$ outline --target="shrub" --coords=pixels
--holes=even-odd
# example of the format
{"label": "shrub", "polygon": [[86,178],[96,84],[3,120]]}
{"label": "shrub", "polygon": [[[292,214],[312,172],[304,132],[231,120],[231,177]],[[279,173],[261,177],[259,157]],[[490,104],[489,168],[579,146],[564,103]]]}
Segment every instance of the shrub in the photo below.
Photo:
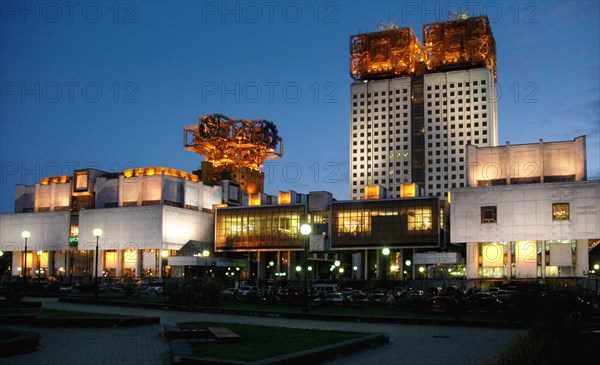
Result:
{"label": "shrub", "polygon": [[209,306],[218,305],[221,288],[221,283],[215,278],[210,277],[206,278],[200,278],[168,279],[166,286],[166,294],[170,302],[174,304],[199,305],[205,305]]}

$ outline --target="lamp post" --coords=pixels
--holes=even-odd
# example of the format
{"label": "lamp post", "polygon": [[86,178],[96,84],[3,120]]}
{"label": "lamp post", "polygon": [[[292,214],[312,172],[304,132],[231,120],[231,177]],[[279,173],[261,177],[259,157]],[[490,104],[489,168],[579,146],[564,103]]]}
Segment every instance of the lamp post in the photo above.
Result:
{"label": "lamp post", "polygon": [[[384,255],[384,263],[383,267],[384,273],[384,280],[389,279],[389,278],[388,267],[389,261],[388,257],[390,253],[390,249],[386,247],[385,246],[382,250],[382,254]],[[389,280],[388,281],[387,289],[389,289]]]}
{"label": "lamp post", "polygon": [[595,275],[595,282],[596,290],[595,295],[597,296],[599,295],[598,288],[598,274],[600,267],[600,265],[598,264],[596,264],[592,267],[594,267]]}
{"label": "lamp post", "polygon": [[38,258],[38,271],[37,269],[38,277],[37,279],[38,283],[38,287],[41,281],[41,262],[42,254],[43,254],[42,250],[38,250],[37,252]]}
{"label": "lamp post", "polygon": [[23,231],[21,235],[24,240],[25,244],[24,245],[24,270],[22,271],[23,279],[24,286],[26,286],[27,280],[27,239],[31,237],[31,233],[28,231]]}
{"label": "lamp post", "polygon": [[94,292],[94,298],[97,299],[98,297],[98,259],[99,243],[99,239],[102,235],[103,234],[103,230],[99,228],[95,228],[92,233],[96,237],[96,241],[95,262],[95,271]]}
{"label": "lamp post", "polygon": [[307,284],[308,286],[307,277],[307,245],[308,237],[311,233],[312,229],[310,224],[305,223],[300,226],[300,232],[302,236],[304,236],[303,248],[304,248],[303,262],[304,272],[304,288],[303,313],[309,313],[308,298],[308,291]]}
{"label": "lamp post", "polygon": [[166,297],[167,296],[166,277],[166,266],[169,254],[169,250],[162,250],[160,254],[162,259],[161,266],[161,275],[163,282],[162,294]]}
{"label": "lamp post", "polygon": [[[426,269],[422,266],[420,267],[419,267],[418,271],[422,274],[424,274],[425,270]],[[423,289],[423,280],[421,280],[421,289]]]}
{"label": "lamp post", "polygon": [[166,278],[166,265],[169,254],[169,251],[167,250],[162,250],[161,253],[162,262],[161,267],[161,276],[163,280],[163,284],[165,282]]}
{"label": "lamp post", "polygon": [[208,250],[204,249],[202,253],[203,258],[204,256],[204,261],[205,277],[208,277],[207,262],[207,258],[209,257],[210,253]]}

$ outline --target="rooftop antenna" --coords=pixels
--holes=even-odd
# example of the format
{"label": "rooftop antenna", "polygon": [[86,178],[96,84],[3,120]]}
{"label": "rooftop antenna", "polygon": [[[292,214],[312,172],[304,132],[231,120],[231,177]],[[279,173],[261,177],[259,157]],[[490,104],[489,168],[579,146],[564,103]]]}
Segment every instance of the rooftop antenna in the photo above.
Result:
{"label": "rooftop antenna", "polygon": [[397,23],[398,22],[394,19],[389,23],[379,22],[377,25],[377,29],[378,31],[382,31],[396,29],[398,28]]}
{"label": "rooftop antenna", "polygon": [[457,20],[464,20],[469,18],[468,9],[466,9],[461,12],[450,12],[448,16],[448,20],[452,20],[450,21]]}

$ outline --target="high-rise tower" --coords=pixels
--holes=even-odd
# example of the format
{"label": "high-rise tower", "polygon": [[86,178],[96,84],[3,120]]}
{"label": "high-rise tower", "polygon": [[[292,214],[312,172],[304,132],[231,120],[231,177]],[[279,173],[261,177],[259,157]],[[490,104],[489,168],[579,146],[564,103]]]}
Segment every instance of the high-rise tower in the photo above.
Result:
{"label": "high-rise tower", "polygon": [[415,183],[421,186],[427,195],[445,195],[450,188],[466,186],[466,146],[470,144],[481,146],[497,146],[496,54],[495,45],[488,18],[482,17],[463,17],[445,22],[423,25],[424,47],[420,44],[412,29],[391,27],[377,32],[352,36],[350,40],[351,76],[356,80],[351,86],[350,193],[353,200],[365,198],[365,186],[380,185],[386,188],[390,197],[399,197],[402,183]]}

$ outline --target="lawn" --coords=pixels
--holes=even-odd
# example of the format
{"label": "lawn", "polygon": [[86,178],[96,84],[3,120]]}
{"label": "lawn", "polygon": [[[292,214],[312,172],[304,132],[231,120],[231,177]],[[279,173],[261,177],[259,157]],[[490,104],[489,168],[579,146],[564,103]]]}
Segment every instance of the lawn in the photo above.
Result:
{"label": "lawn", "polygon": [[241,361],[255,361],[297,352],[366,336],[366,333],[354,333],[274,327],[241,324],[219,323],[179,323],[180,329],[206,329],[210,327],[226,327],[241,337],[240,341],[225,343],[208,343],[204,344],[198,343],[191,345],[194,356]]}

